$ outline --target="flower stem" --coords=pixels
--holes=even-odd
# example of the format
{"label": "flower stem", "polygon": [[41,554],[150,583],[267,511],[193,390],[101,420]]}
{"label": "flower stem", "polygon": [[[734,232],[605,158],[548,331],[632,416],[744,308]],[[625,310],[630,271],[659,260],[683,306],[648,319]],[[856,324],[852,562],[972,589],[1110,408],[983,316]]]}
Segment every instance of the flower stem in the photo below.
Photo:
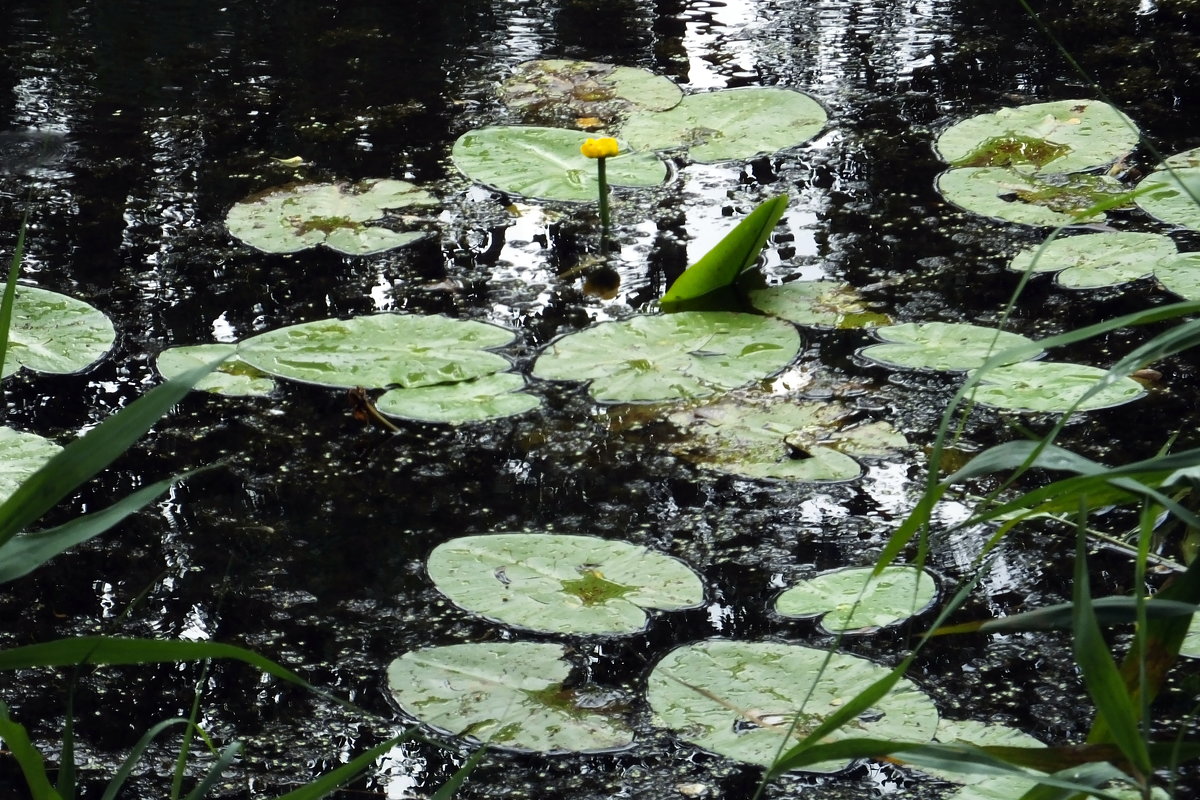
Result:
{"label": "flower stem", "polygon": [[610,218],[608,197],[609,193],[606,175],[606,158],[602,157],[597,159],[598,169],[599,199],[599,214],[603,230],[606,234],[610,226]]}

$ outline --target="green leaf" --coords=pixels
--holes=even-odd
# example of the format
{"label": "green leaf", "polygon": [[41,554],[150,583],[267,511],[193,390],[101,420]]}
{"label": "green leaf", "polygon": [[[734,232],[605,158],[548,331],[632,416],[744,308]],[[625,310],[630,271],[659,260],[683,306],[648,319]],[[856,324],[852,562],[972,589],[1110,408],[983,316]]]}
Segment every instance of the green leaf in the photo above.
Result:
{"label": "green leaf", "polygon": [[535,362],[532,375],[540,379],[590,381],[589,392],[600,403],[660,402],[713,395],[760,380],[786,367],[797,355],[802,340],[793,325],[779,320],[747,314],[715,311],[636,316],[623,321],[603,323],[556,340],[547,347]]}
{"label": "green leaf", "polygon": [[623,711],[598,708],[587,702],[588,686],[564,686],[570,671],[562,645],[526,642],[503,642],[444,646],[410,652],[391,662],[388,668],[388,686],[394,698],[405,712],[433,727],[496,748],[547,753],[607,751],[630,745],[634,735],[623,720]]}
{"label": "green leaf", "polygon": [[871,568],[846,568],[832,571],[796,584],[782,593],[776,600],[775,610],[784,617],[807,617],[822,616],[821,627],[830,632],[867,632],[902,621],[929,608],[938,593],[936,583],[925,570],[909,566],[889,566],[876,575]]}
{"label": "green leaf", "polygon": [[[672,729],[683,739],[705,749],[749,763],[772,767],[772,775],[793,767],[778,764],[777,755],[814,731],[841,707],[890,671],[863,658],[790,644],[710,640],[675,648],[652,669],[646,689],[656,724]],[[829,732],[826,741],[865,735],[908,741],[930,741],[939,719],[933,701],[908,680],[900,679],[844,727]],[[819,772],[837,771],[849,765],[844,759],[805,764],[803,769]]]}
{"label": "green leaf", "polygon": [[627,543],[585,536],[526,533],[507,533],[457,538],[436,547],[430,556],[426,567],[436,587],[458,606],[503,623],[544,632],[582,634],[628,634],[643,630],[648,620],[646,609],[673,610],[697,606],[704,600],[703,586],[695,572],[675,558]]}
{"label": "green leaf", "polygon": [[877,327],[872,333],[886,343],[866,347],[859,351],[860,355],[883,365],[911,369],[927,369],[943,371],[964,371],[980,366],[990,357],[1006,353],[1005,364],[1035,357],[1041,353],[1039,345],[1025,336],[1005,331],[964,323],[923,322]]}
{"label": "green leaf", "polygon": [[1176,247],[1171,238],[1158,234],[1123,232],[1058,237],[1046,244],[1021,251],[1010,261],[1009,268],[1016,271],[1057,272],[1056,280],[1061,286],[1074,289],[1085,289],[1117,285],[1145,277],[1178,257]]}
{"label": "green leaf", "polygon": [[1200,148],[1169,157],[1162,167],[1151,173],[1137,185],[1136,203],[1150,215],[1165,222],[1200,231],[1200,207],[1196,202],[1200,194]]}
{"label": "green leaf", "polygon": [[17,762],[25,779],[26,787],[34,800],[61,800],[61,796],[52,786],[47,775],[43,755],[32,745],[25,727],[11,719],[8,706],[0,701],[0,740],[4,741],[4,746]]}
{"label": "green leaf", "polygon": [[178,717],[161,721],[147,730],[135,745],[109,782],[99,800],[116,800],[119,793],[130,776],[148,747],[158,735],[176,725],[189,725],[189,719]]}
{"label": "green leaf", "polygon": [[464,381],[512,368],[507,358],[488,350],[511,343],[515,336],[512,331],[488,323],[437,316],[423,316],[386,313],[349,319],[328,319],[294,325],[257,335],[240,343],[236,355],[252,366],[271,375],[327,386],[381,388],[396,386],[409,388]]}
{"label": "green leaf", "polygon": [[220,358],[224,359],[216,369],[196,383],[195,389],[227,396],[267,396],[275,390],[277,384],[266,374],[236,357],[237,345],[219,343],[169,348],[161,352],[156,360],[156,366],[165,379],[171,379],[188,370]]}
{"label": "green leaf", "polygon": [[[452,150],[452,162],[468,178],[506,193],[541,199],[580,202],[597,202],[599,195],[596,160],[583,156],[579,148],[589,136],[581,132],[555,128],[508,126],[496,126],[469,131],[457,139]],[[666,163],[653,153],[626,153],[605,160],[608,185],[630,187],[652,187],[664,183],[669,175]]]}
{"label": "green leaf", "polygon": [[1179,655],[1191,658],[1200,658],[1200,616],[1193,617],[1179,650]]}
{"label": "green leaf", "polygon": [[805,94],[781,87],[751,87],[713,91],[688,95],[671,110],[660,112],[639,112],[631,114],[619,132],[635,151],[685,149],[692,161],[702,163],[748,159],[773,153],[802,144],[817,135],[827,122],[827,113],[817,101]]}
{"label": "green leaf", "polygon": [[8,499],[14,493],[21,483],[35,473],[53,457],[62,450],[60,446],[39,435],[17,431],[6,427],[0,427],[0,502]]}
{"label": "green leaf", "polygon": [[[1060,413],[1070,411],[1083,411],[1120,405],[1141,397],[1145,393],[1144,386],[1129,378],[1111,376],[1107,370],[1084,365],[1049,362],[1024,362],[990,369],[983,373],[979,385],[972,396],[974,401],[984,405],[1011,410]],[[1104,381],[1104,387],[1093,392]]]}
{"label": "green leaf", "polygon": [[528,384],[523,376],[506,372],[500,372],[457,383],[389,390],[376,400],[376,409],[386,415],[419,421],[457,424],[496,419],[521,414],[540,407],[540,399],[524,391]]}
{"label": "green leaf", "polygon": [[665,111],[677,105],[683,97],[682,90],[669,79],[643,69],[595,62],[558,59],[528,61],[519,65],[501,87],[501,98],[505,105],[520,114],[524,123],[556,127],[606,127],[617,123],[633,110]]}
{"label": "green leaf", "polygon": [[0,305],[0,367],[6,363],[18,279],[23,258],[25,237],[28,225],[28,211],[22,217],[12,258]]}
{"label": "green leaf", "polygon": [[[985,633],[1048,630],[1071,630],[1074,618],[1074,603],[1052,605],[1000,618],[963,623],[943,627],[933,631],[931,635],[943,635],[980,632]],[[1100,626],[1137,623],[1139,600],[1131,597],[1106,597],[1092,600],[1092,609]],[[1150,619],[1177,616],[1189,616],[1200,607],[1193,604],[1166,600],[1152,599],[1144,603],[1146,616]]]}
{"label": "green leaf", "polygon": [[348,255],[367,255],[382,252],[411,243],[424,237],[424,232],[397,231],[371,223],[388,217],[388,211],[436,205],[437,201],[431,194],[406,181],[380,179],[351,184],[296,183],[273,188],[252,196],[234,205],[227,214],[225,222],[231,234],[249,246],[270,253],[291,253],[322,245]]}
{"label": "green leaf", "polygon": [[22,367],[35,371],[57,374],[68,374],[82,371],[98,361],[108,352],[115,340],[115,331],[111,322],[102,312],[83,302],[58,293],[30,286],[17,285],[4,362],[0,377],[11,375]]}
{"label": "green leaf", "polygon": [[233,742],[224,748],[219,754],[216,760],[206,772],[203,777],[186,796],[184,800],[201,800],[208,792],[221,778],[225,770],[239,755],[243,746],[241,742]]}
{"label": "green leaf", "polygon": [[1154,275],[1166,290],[1187,300],[1200,300],[1200,253],[1186,253],[1179,255],[1173,259],[1161,261],[1155,268]]}
{"label": "green leaf", "polygon": [[964,209],[981,215],[1015,223],[1049,227],[1057,227],[1104,220],[1104,213],[1094,209],[1101,204],[1124,207],[1131,195],[1125,185],[1113,178],[1082,173],[1062,174],[1031,173],[1005,167],[965,167],[948,170],[939,176],[936,183],[938,190],[947,200]]}
{"label": "green leaf", "polygon": [[765,242],[787,206],[787,196],[780,195],[762,203],[727,234],[695,264],[683,272],[671,285],[660,301],[663,311],[684,310],[687,303],[733,285],[742,271],[755,263]]}
{"label": "green leaf", "polygon": [[763,312],[808,327],[835,329],[852,329],[892,324],[885,314],[871,311],[854,288],[842,282],[826,280],[812,281],[794,281],[762,289],[751,290],[748,294],[751,305]]}

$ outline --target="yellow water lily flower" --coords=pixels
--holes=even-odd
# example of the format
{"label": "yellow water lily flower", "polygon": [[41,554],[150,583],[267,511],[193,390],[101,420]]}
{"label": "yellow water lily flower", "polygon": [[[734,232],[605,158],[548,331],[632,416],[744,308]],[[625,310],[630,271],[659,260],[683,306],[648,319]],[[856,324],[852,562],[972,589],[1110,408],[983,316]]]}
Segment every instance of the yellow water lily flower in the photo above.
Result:
{"label": "yellow water lily flower", "polygon": [[582,144],[580,149],[582,154],[587,158],[598,159],[616,156],[619,151],[619,144],[615,138],[607,137],[600,138],[589,138]]}

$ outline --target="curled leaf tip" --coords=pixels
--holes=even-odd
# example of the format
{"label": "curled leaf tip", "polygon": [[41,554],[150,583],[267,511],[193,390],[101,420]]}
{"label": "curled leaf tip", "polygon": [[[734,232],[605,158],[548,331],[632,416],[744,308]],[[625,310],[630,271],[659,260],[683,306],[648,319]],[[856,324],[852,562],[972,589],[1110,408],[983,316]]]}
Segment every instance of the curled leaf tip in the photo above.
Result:
{"label": "curled leaf tip", "polygon": [[582,144],[580,149],[582,154],[587,158],[598,159],[616,156],[619,152],[619,144],[615,138],[607,137],[589,138]]}

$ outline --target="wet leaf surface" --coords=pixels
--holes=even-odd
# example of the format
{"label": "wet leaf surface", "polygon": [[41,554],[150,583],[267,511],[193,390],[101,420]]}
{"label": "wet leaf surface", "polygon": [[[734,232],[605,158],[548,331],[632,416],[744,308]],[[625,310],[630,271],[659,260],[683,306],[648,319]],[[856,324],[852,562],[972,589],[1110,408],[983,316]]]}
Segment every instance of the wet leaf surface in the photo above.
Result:
{"label": "wet leaf surface", "polygon": [[794,585],[781,594],[775,604],[777,613],[789,617],[821,617],[820,624],[825,630],[835,632],[863,632],[898,623],[929,608],[937,595],[936,581],[925,571],[916,567],[896,566],[886,568],[877,576],[871,576],[872,568],[849,568],[826,573]]}

